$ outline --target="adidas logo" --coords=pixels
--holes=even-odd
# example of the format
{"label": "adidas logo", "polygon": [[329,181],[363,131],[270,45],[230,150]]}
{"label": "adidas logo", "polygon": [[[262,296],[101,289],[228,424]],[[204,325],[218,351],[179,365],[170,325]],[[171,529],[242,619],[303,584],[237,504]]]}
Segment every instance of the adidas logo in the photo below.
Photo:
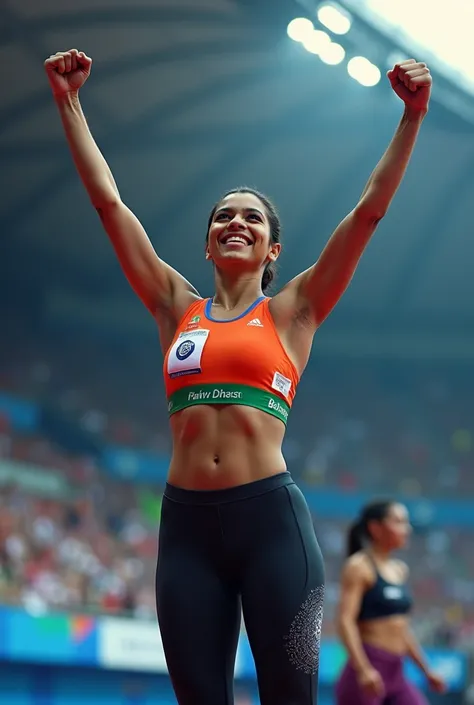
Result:
{"label": "adidas logo", "polygon": [[257,318],[255,318],[250,321],[249,321],[247,325],[250,326],[264,327],[263,326],[263,325],[259,319]]}

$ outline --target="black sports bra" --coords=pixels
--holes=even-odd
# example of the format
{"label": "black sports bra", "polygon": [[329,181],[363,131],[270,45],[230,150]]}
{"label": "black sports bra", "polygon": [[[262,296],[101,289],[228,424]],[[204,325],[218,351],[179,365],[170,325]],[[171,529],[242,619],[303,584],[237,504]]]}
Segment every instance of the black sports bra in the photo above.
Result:
{"label": "black sports bra", "polygon": [[380,575],[374,562],[370,556],[369,557],[376,574],[376,579],[374,584],[364,593],[358,618],[358,621],[364,621],[385,618],[396,615],[404,615],[411,611],[413,604],[413,600],[406,583],[399,584],[387,581]]}

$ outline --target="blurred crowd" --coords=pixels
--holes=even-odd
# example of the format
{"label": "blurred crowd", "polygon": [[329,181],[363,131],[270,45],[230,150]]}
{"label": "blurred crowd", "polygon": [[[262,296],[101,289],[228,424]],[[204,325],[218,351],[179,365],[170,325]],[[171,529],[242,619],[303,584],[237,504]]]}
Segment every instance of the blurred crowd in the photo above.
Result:
{"label": "blurred crowd", "polygon": [[[0,604],[21,605],[35,614],[51,610],[67,610],[120,614],[155,619],[154,579],[161,500],[161,486],[142,486],[109,477],[92,454],[68,451],[42,433],[18,433],[6,414],[0,415],[0,530]],[[292,411],[284,452],[294,476],[313,491],[324,484],[347,494],[367,489],[379,493],[400,492],[407,497],[474,498],[474,447],[472,438],[474,375],[457,371],[408,366],[396,368],[379,364],[330,367],[316,362],[306,373]],[[97,346],[77,346],[77,341],[68,349],[65,343],[58,352],[17,347],[15,356],[2,351],[0,391],[44,403],[52,403],[93,437],[166,455],[170,450],[157,351],[123,349],[97,350]],[[415,531],[406,555],[417,605],[414,626],[425,644],[474,646],[474,559],[471,547],[474,533],[452,527]],[[334,611],[337,601],[339,573],[345,550],[346,524],[313,517],[328,569],[324,634],[334,636]],[[63,490],[48,491],[48,481],[33,480],[35,467],[64,480]],[[34,471],[22,475],[24,482],[16,482],[12,466]]]}
{"label": "blurred crowd", "polygon": [[[474,375],[471,368],[442,369],[419,363],[338,362],[331,364],[315,359],[304,373],[290,416],[284,447],[285,456],[294,475],[313,486],[324,485],[338,486],[343,491],[401,491],[405,496],[452,497],[474,496]],[[38,342],[33,354],[30,345],[13,338],[0,348],[0,388],[27,398],[52,402],[63,413],[74,419],[87,431],[115,443],[169,455],[171,451],[158,341],[149,346],[107,344],[88,339],[48,339],[42,346]]]}
{"label": "blurred crowd", "polygon": [[42,467],[56,470],[67,479],[63,493],[50,498],[48,477],[42,486],[40,475],[30,488],[26,482],[16,482],[11,476],[0,490],[0,604],[22,604],[31,612],[40,614],[50,609],[88,611],[96,613],[123,613],[150,618],[154,616],[154,572],[157,549],[157,523],[161,504],[159,490],[111,480],[98,469],[93,459],[63,455],[44,438],[11,437],[3,433],[1,443],[2,457],[22,463],[21,468],[31,465],[38,473]]}

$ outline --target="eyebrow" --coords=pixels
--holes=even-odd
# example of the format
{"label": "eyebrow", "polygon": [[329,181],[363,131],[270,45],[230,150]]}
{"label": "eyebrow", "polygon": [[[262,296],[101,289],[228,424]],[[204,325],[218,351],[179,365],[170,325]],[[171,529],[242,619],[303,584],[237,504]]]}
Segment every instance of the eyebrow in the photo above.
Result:
{"label": "eyebrow", "polygon": [[[251,212],[256,213],[264,217],[264,213],[258,209],[253,207],[249,207],[247,208],[243,208],[244,212],[251,213]],[[232,207],[226,206],[217,209],[216,214],[224,212],[235,211],[236,209]]]}

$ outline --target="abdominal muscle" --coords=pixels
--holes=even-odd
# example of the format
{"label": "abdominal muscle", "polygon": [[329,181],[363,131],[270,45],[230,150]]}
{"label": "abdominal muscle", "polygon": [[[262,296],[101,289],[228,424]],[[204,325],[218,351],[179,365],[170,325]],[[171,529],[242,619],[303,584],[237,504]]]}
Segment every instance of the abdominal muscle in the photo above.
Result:
{"label": "abdominal muscle", "polygon": [[358,624],[360,636],[363,643],[373,646],[394,654],[401,656],[405,654],[407,649],[407,630],[409,627],[409,622],[406,616],[398,615],[390,617],[373,620],[367,620]]}
{"label": "abdominal muscle", "polygon": [[285,471],[286,467],[281,448],[285,430],[284,424],[278,419],[257,409],[238,405],[196,405],[185,409],[171,416],[170,422],[173,440],[173,452],[168,477],[169,484],[186,489],[197,490],[229,488],[259,480]]}

